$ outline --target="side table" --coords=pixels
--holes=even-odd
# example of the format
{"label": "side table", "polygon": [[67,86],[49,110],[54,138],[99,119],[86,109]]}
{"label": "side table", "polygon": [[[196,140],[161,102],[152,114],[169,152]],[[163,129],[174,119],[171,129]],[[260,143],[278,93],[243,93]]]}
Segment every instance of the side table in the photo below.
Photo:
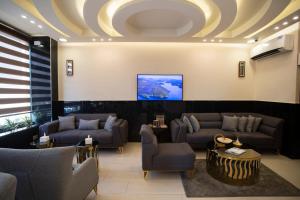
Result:
{"label": "side table", "polygon": [[77,157],[77,163],[81,163],[87,159],[87,158],[92,157],[96,159],[97,161],[97,168],[98,166],[98,141],[93,140],[93,143],[88,145],[85,144],[85,140],[83,140],[76,145]]}
{"label": "side table", "polygon": [[166,125],[157,126],[153,126],[153,124],[148,124],[148,126],[150,126],[153,130],[154,134],[157,136],[158,142],[162,143],[165,142],[170,142],[171,138],[170,140],[170,133],[168,129],[168,126]]}
{"label": "side table", "polygon": [[54,141],[49,140],[48,142],[44,142],[34,141],[30,143],[30,147],[31,146],[37,149],[52,148],[54,143],[52,142]]}

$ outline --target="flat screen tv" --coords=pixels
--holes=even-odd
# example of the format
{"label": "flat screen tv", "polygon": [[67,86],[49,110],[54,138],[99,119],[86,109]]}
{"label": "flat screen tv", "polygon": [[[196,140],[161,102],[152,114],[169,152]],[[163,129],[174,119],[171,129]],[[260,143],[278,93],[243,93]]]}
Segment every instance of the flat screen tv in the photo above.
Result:
{"label": "flat screen tv", "polygon": [[172,101],[178,100],[182,100],[183,98],[183,75],[175,75],[151,74],[138,74],[137,77],[137,100],[174,100]]}

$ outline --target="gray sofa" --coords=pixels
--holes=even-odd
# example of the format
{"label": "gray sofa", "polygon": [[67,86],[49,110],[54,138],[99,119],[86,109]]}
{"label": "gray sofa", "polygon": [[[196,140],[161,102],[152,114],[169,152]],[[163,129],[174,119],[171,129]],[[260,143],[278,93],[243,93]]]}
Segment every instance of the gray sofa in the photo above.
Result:
{"label": "gray sofa", "polygon": [[32,149],[28,150],[20,149],[8,149],[0,148],[0,156],[1,160],[0,165],[0,171],[14,175],[17,179],[16,200],[23,200],[32,199],[39,200],[84,200],[90,192],[94,189],[96,190],[99,178],[96,162],[95,158],[89,158],[80,165],[72,166],[72,164],[75,152],[75,147],[57,147],[59,148],[39,149]]}
{"label": "gray sofa", "polygon": [[17,181],[16,177],[10,174],[0,172],[0,199],[3,200],[15,200],[15,195],[16,191]]}
{"label": "gray sofa", "polygon": [[[239,132],[239,139],[242,143],[246,143],[254,147],[259,150],[272,150],[279,151],[281,147],[282,129],[284,120],[279,118],[269,116],[256,113],[183,113],[180,119],[176,119],[171,121],[171,125],[172,142],[186,142],[190,144],[194,149],[198,148],[203,149],[207,147],[208,142],[212,141],[215,134],[223,134],[228,137],[235,139],[235,132],[222,130],[223,116],[234,116],[232,115],[241,116],[246,116],[251,115],[255,117],[262,117],[262,122],[259,127],[257,132]],[[188,133],[188,129],[186,125],[182,122],[183,115],[188,117],[192,115],[195,116],[199,122],[201,127],[199,131],[194,133]]]}
{"label": "gray sofa", "polygon": [[[63,131],[59,132],[59,121],[57,120],[50,122],[44,124],[39,127],[39,132],[41,137],[45,133],[49,135],[50,139],[54,139],[54,146],[62,146],[75,145],[81,141],[89,135],[95,140],[99,142],[99,146],[103,148],[120,148],[121,151],[123,146],[127,143],[128,137],[128,122],[122,119],[118,119],[113,125],[111,132],[104,129],[105,123],[109,115],[116,116],[116,113],[107,113],[103,114],[71,114],[68,116],[75,116],[75,127],[76,129]],[[95,130],[81,130],[77,129],[78,127],[80,119],[89,120],[99,119],[99,129]]]}
{"label": "gray sofa", "polygon": [[186,143],[166,143],[158,144],[157,139],[153,132],[152,128],[147,125],[142,125],[140,132],[141,136],[142,152],[142,167],[144,171],[144,177],[146,176],[148,171],[152,170],[165,171],[192,171],[194,168],[194,163],[196,155],[189,145]]}

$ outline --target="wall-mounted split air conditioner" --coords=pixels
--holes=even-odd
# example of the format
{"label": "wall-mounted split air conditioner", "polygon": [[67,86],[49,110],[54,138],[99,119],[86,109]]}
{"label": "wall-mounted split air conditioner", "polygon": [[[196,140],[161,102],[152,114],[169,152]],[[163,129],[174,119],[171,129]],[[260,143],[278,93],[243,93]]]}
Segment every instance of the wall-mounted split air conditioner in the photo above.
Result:
{"label": "wall-mounted split air conditioner", "polygon": [[269,56],[275,55],[293,50],[293,36],[291,35],[283,35],[281,36],[266,42],[262,43],[259,44],[252,48],[250,53],[251,59],[256,60]]}

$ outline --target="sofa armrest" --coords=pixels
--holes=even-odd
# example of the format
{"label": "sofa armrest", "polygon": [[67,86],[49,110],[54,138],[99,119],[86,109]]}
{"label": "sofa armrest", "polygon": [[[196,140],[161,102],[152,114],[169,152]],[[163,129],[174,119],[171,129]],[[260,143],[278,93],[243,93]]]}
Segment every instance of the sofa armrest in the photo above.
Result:
{"label": "sofa armrest", "polygon": [[43,134],[46,133],[46,135],[51,135],[49,134],[58,132],[59,126],[59,121],[57,120],[55,120],[51,122],[48,122],[44,124],[39,127],[39,135],[41,136],[45,135]]}
{"label": "sofa armrest", "polygon": [[128,135],[128,123],[127,121],[122,119],[119,119],[113,124],[112,129],[113,141],[113,145],[116,147],[120,147],[124,145],[127,141]]}
{"label": "sofa armrest", "polygon": [[93,188],[97,186],[99,178],[97,166],[95,158],[88,158],[73,171],[72,184],[70,193],[71,197],[70,199],[85,199],[88,195],[93,189]]}
{"label": "sofa armrest", "polygon": [[177,143],[186,142],[187,127],[180,119],[176,119],[171,121],[171,129],[172,141]]}

